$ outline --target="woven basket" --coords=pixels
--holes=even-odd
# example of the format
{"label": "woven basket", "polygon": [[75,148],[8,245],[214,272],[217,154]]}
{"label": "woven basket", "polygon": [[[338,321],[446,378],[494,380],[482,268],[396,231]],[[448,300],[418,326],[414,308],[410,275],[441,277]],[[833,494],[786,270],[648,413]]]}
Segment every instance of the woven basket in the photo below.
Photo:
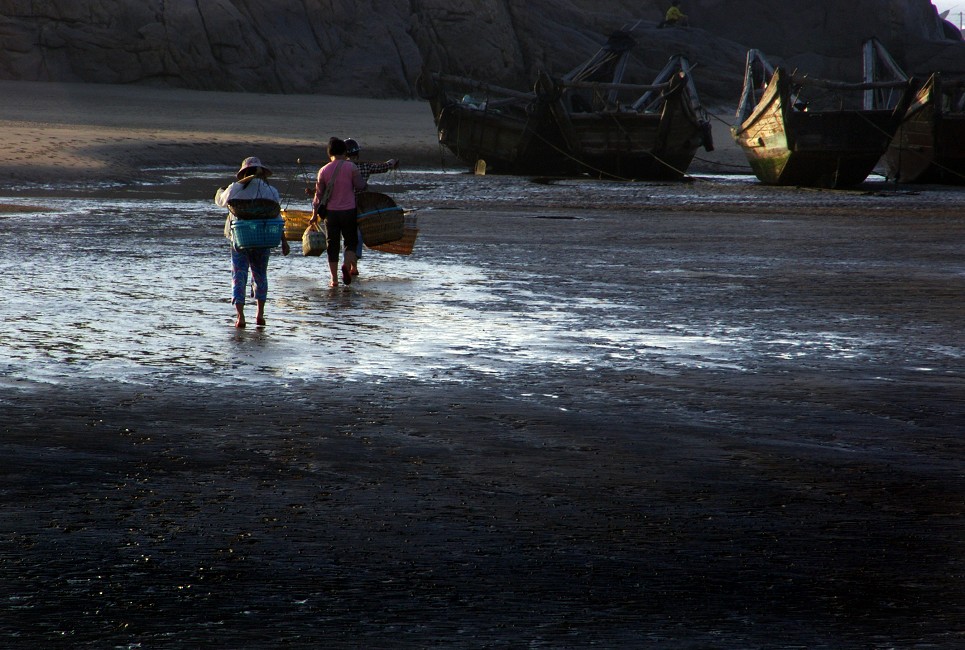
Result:
{"label": "woven basket", "polygon": [[372,246],[370,248],[377,251],[387,253],[403,255],[411,255],[419,231],[415,228],[404,228],[404,233],[401,239],[383,244]]}
{"label": "woven basket", "polygon": [[228,208],[230,213],[238,219],[247,220],[263,220],[277,218],[280,212],[280,207],[278,203],[270,199],[255,198],[257,199],[232,199],[228,201]]}
{"label": "woven basket", "polygon": [[280,245],[284,228],[284,221],[279,218],[274,219],[252,220],[236,220],[231,223],[232,244],[236,247],[243,250],[257,248],[272,248]]}
{"label": "woven basket", "polygon": [[302,236],[308,225],[312,212],[307,210],[302,210],[287,209],[280,211],[285,223],[284,234],[284,238],[288,241],[302,241]]}
{"label": "woven basket", "polygon": [[405,220],[403,211],[391,198],[384,194],[373,192],[363,192],[357,196],[358,214],[358,226],[362,236],[363,242],[366,246],[371,247],[399,240],[403,237]]}
{"label": "woven basket", "polygon": [[368,247],[380,252],[403,255],[410,255],[412,251],[419,232],[415,215],[405,213],[404,218],[403,237],[395,241]]}
{"label": "woven basket", "polygon": [[324,225],[315,224],[314,226],[309,226],[304,232],[301,239],[303,256],[320,256],[325,252],[327,247],[326,236]]}

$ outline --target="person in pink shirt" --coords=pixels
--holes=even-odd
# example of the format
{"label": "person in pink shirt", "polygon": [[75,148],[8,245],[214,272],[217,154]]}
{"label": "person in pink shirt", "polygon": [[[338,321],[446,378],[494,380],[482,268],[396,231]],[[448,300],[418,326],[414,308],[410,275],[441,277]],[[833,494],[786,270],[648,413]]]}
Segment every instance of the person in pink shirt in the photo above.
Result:
{"label": "person in pink shirt", "polygon": [[331,275],[330,287],[338,287],[338,263],[341,241],[345,244],[344,261],[341,268],[343,282],[347,285],[351,283],[353,272],[357,273],[355,251],[358,241],[356,190],[363,190],[367,186],[357,166],[348,159],[346,145],[343,140],[333,137],[329,141],[327,151],[330,161],[318,171],[313,203],[313,213],[309,223],[317,223],[324,215],[327,235],[327,253]]}

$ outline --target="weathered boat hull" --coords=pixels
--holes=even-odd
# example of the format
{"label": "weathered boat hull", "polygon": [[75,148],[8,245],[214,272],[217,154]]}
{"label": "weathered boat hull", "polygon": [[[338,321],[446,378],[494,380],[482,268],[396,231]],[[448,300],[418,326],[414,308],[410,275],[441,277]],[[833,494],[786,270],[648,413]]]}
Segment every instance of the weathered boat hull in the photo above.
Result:
{"label": "weathered boat hull", "polygon": [[681,56],[673,56],[651,85],[622,83],[636,42],[627,29],[612,33],[604,46],[585,62],[560,78],[539,73],[534,91],[522,92],[462,77],[424,72],[418,85],[420,95],[430,102],[441,143],[471,167],[484,159],[487,169],[501,173],[570,175],[586,173],[620,179],[674,179],[684,175],[700,145],[712,150],[709,122],[697,99],[696,88],[689,76],[689,63]]}
{"label": "weathered boat hull", "polygon": [[790,81],[785,72],[779,68],[773,75],[766,91],[752,114],[733,131],[734,138],[743,150],[752,169],[760,181],[767,184],[839,188],[859,185],[872,172],[887,148],[897,125],[895,114],[890,110],[841,110],[813,112],[795,109],[790,102]]}
{"label": "weathered boat hull", "polygon": [[420,93],[430,104],[440,143],[461,161],[473,168],[480,161],[485,161],[487,171],[511,174],[558,174],[574,171],[564,153],[561,136],[546,107],[531,93],[521,93],[503,88],[495,101],[488,94],[481,101],[471,101],[465,96],[475,88],[486,90],[493,87],[466,79],[437,75],[424,74],[420,82]]}
{"label": "weathered boat hull", "polygon": [[586,173],[624,179],[671,180],[679,179],[686,173],[697,151],[709,134],[698,118],[686,95],[686,83],[677,77],[666,93],[662,109],[657,113],[629,111],[612,111],[579,113],[567,110],[564,97],[553,104],[553,111],[572,156]]}
{"label": "weathered boat hull", "polygon": [[887,170],[888,177],[900,183],[918,183],[965,184],[965,113],[945,111],[945,104],[953,105],[955,95],[954,88],[943,89],[940,76],[936,74],[931,76],[924,86],[919,90],[905,114],[883,159]]}
{"label": "weathered boat hull", "polygon": [[470,166],[474,166],[480,160],[485,161],[488,170],[507,174],[551,174],[572,171],[572,167],[562,153],[562,144],[558,134],[543,120],[534,119],[529,116],[491,110],[470,108],[457,104],[451,104],[442,108],[436,120],[439,142],[451,151],[456,157]]}

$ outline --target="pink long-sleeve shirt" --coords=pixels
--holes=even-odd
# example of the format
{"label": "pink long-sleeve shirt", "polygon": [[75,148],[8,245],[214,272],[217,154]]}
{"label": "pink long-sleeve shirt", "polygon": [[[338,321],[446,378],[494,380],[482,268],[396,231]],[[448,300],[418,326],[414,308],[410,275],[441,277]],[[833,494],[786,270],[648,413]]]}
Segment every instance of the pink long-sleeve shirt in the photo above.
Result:
{"label": "pink long-sleeve shirt", "polygon": [[350,161],[344,160],[336,160],[325,165],[318,172],[314,198],[312,203],[313,209],[317,211],[327,186],[335,175],[336,166],[340,166],[340,170],[335,180],[332,191],[326,207],[331,210],[350,210],[356,207],[355,196],[355,191],[364,189],[367,185],[357,166]]}

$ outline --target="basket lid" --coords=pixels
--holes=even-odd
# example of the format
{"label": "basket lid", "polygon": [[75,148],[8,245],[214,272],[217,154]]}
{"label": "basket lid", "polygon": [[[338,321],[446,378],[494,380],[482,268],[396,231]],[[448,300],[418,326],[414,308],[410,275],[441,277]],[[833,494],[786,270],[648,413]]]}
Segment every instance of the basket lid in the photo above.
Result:
{"label": "basket lid", "polygon": [[359,213],[364,213],[387,208],[394,208],[398,206],[393,199],[387,195],[382,193],[365,191],[358,194],[356,198],[357,206]]}

